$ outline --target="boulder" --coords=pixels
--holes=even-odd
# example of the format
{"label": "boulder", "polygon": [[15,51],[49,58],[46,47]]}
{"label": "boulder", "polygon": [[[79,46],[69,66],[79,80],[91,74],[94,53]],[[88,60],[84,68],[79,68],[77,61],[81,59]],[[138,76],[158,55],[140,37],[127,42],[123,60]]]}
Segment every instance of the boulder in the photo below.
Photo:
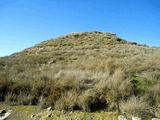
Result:
{"label": "boulder", "polygon": [[127,120],[127,118],[122,115],[119,115],[118,118],[118,120]]}

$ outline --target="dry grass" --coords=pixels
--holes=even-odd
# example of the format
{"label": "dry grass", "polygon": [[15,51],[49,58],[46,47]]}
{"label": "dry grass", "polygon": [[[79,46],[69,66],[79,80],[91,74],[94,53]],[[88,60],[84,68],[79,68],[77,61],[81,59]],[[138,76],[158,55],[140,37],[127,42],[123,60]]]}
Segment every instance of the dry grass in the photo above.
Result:
{"label": "dry grass", "polygon": [[[160,81],[160,52],[159,48],[156,48],[130,43],[117,37],[115,34],[98,32],[86,32],[82,33],[76,33],[60,37],[53,40],[46,41],[33,47],[16,54],[6,57],[0,59],[0,95],[4,97],[0,101],[10,101],[10,99],[18,104],[23,104],[23,98],[26,97],[30,100],[32,104],[41,104],[45,106],[53,106],[57,109],[73,110],[78,107],[81,110],[92,111],[96,110],[93,106],[97,107],[106,104],[105,108],[100,107],[101,110],[116,111],[116,110],[120,111],[119,103],[124,100],[127,101],[133,95],[137,97],[142,96],[147,104],[153,107],[160,105],[159,99],[160,97],[158,90],[159,90],[158,86]],[[156,99],[152,100],[148,95],[153,93]],[[17,98],[22,95],[22,100]],[[44,102],[40,102],[42,97]],[[6,74],[5,78],[2,74]]]}
{"label": "dry grass", "polygon": [[133,116],[132,115],[141,117],[145,117],[146,119],[146,114],[150,113],[149,112],[148,110],[148,106],[147,104],[144,100],[133,96],[133,97],[130,98],[126,101],[122,101],[120,105],[120,107],[123,113],[127,115],[129,117]]}

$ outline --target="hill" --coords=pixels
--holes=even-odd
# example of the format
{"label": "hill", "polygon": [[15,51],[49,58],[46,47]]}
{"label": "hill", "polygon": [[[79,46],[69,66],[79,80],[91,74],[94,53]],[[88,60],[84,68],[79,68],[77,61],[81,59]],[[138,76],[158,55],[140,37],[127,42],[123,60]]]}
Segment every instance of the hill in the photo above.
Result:
{"label": "hill", "polygon": [[21,52],[6,57],[0,58],[0,101],[14,105],[38,105],[42,107],[52,106],[56,110],[60,110],[73,111],[77,110],[82,111],[100,111],[98,110],[125,112],[129,115],[134,114],[142,116],[148,115],[149,116],[157,116],[156,112],[160,104],[160,49],[157,48],[126,41],[116,36],[117,34],[94,31],[90,32],[74,33],[57,38],[45,41]]}

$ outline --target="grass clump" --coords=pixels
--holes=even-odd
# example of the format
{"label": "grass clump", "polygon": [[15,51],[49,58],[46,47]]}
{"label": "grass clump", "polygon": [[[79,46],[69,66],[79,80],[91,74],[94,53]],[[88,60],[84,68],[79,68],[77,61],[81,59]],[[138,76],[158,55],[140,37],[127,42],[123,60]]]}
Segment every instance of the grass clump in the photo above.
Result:
{"label": "grass clump", "polygon": [[154,116],[151,112],[150,110],[149,112],[149,107],[145,100],[144,99],[133,96],[131,97],[126,101],[122,101],[120,104],[120,107],[122,111],[123,115],[124,114],[129,118],[131,118],[133,116],[137,116],[143,118],[141,119],[145,119],[150,118]]}

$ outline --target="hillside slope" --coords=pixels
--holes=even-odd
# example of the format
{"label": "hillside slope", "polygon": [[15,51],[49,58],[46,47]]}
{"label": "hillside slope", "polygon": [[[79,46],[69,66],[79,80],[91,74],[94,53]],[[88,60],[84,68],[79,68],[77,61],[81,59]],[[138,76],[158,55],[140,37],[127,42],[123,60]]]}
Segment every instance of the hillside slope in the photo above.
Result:
{"label": "hillside slope", "polygon": [[[157,109],[160,104],[160,49],[156,48],[129,42],[118,37],[115,34],[95,31],[91,32],[74,33],[46,41],[43,42],[25,50],[7,57],[0,58],[0,90],[1,100],[14,105],[22,104],[26,105],[30,104],[44,107],[52,105],[54,109],[63,110],[74,110],[95,111],[100,110],[111,111],[128,112],[128,114],[139,114],[148,113],[145,108],[151,108]],[[136,104],[131,105],[131,101],[134,101]],[[135,105],[139,103],[139,106]]]}

